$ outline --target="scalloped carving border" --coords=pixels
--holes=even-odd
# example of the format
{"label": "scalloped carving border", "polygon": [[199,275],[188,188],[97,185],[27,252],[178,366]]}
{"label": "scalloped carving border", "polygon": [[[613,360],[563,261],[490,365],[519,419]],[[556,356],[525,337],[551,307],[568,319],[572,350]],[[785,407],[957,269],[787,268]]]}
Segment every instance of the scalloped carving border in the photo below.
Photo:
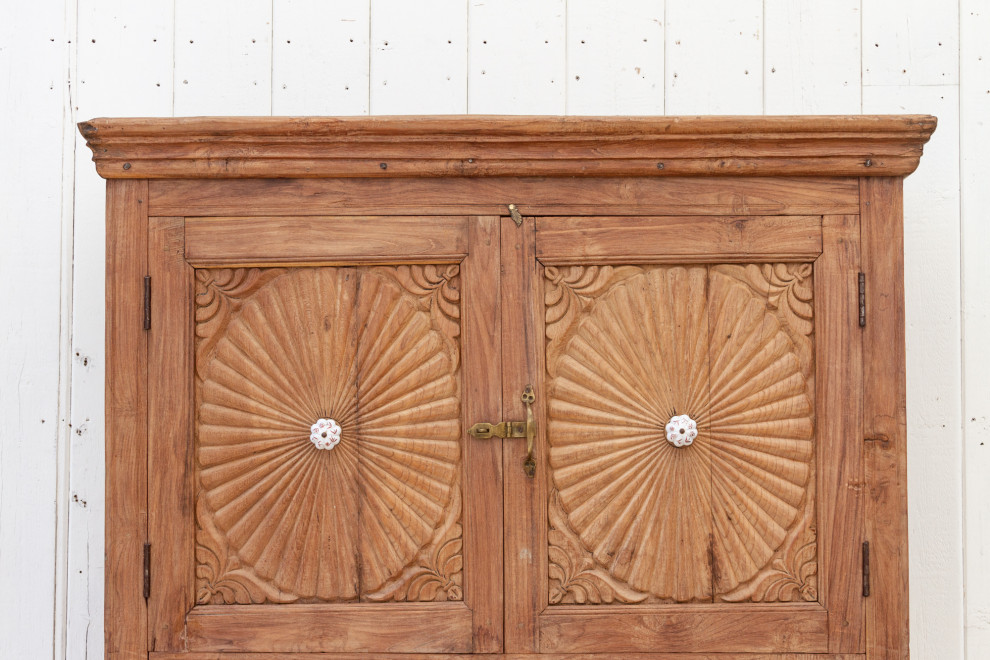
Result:
{"label": "scalloped carving border", "polygon": [[[555,487],[551,485],[548,504],[549,604],[589,604],[674,602],[639,591],[617,579],[598,563],[571,528]],[[818,600],[818,557],[814,469],[804,497],[801,514],[767,564],[758,573],[727,593],[713,593],[714,602],[785,602]],[[814,349],[813,268],[811,264],[766,264],[718,265],[708,267],[749,287],[755,297],[766,299],[766,310],[776,317],[798,352],[808,357],[801,364],[810,400],[814,403]],[[640,266],[553,266],[545,268],[546,360],[548,375],[552,377],[559,353],[567,345],[581,315],[591,311],[597,300],[617,284],[644,271]]]}
{"label": "scalloped carving border", "polygon": [[[460,469],[452,486],[452,500],[431,541],[400,571],[374,592],[360,595],[360,601],[458,601],[463,599],[463,542]],[[325,602],[319,599],[302,599],[297,595],[276,588],[239,559],[204,508],[208,506],[203,497],[196,497],[196,603],[201,604],[239,604]],[[288,269],[282,268],[230,268],[224,269],[196,269],[196,380],[203,378],[198,366],[206,363],[228,324],[247,299]],[[377,276],[397,284],[424,310],[430,313],[432,325],[440,332],[455,372],[460,365],[460,312],[459,265],[427,265],[352,267],[366,276]],[[458,399],[461,385],[458,377]]]}

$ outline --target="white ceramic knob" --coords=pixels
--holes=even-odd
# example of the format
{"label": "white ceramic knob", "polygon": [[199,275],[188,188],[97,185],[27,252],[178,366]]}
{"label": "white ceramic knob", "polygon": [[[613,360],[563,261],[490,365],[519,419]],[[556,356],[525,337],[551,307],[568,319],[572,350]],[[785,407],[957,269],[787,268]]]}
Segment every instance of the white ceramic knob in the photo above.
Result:
{"label": "white ceramic knob", "polygon": [[340,441],[341,437],[341,428],[335,420],[321,418],[311,426],[311,434],[310,439],[317,448],[327,450],[333,449]]}
{"label": "white ceramic knob", "polygon": [[693,443],[698,434],[696,422],[687,415],[678,415],[671,418],[666,427],[666,435],[668,442],[677,447],[684,447]]}

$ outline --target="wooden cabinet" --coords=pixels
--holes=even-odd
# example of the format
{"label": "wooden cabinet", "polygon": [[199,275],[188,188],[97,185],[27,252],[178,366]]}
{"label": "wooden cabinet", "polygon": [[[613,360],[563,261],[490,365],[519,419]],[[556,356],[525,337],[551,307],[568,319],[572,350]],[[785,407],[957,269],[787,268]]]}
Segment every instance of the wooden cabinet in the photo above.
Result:
{"label": "wooden cabinet", "polygon": [[108,184],[106,649],[109,658],[414,658],[544,655],[561,658],[906,658],[908,651],[901,178],[913,171],[935,123],[931,116],[799,118],[538,118],[104,119],[79,125]]}

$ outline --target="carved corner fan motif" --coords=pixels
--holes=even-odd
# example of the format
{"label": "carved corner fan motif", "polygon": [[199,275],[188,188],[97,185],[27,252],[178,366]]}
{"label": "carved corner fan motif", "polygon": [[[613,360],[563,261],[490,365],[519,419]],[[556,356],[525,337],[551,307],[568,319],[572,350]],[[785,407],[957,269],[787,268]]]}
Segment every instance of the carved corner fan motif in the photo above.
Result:
{"label": "carved corner fan motif", "polygon": [[[606,603],[816,600],[818,559],[815,533],[814,384],[812,269],[810,264],[675,266],[546,267],[546,312],[549,462],[552,481],[549,502],[549,603]],[[668,426],[683,415],[697,425],[692,444],[667,442]]]}
{"label": "carved corner fan motif", "polygon": [[197,270],[196,321],[196,518],[197,602],[202,604],[401,600],[461,600],[459,293],[458,266],[418,266]]}

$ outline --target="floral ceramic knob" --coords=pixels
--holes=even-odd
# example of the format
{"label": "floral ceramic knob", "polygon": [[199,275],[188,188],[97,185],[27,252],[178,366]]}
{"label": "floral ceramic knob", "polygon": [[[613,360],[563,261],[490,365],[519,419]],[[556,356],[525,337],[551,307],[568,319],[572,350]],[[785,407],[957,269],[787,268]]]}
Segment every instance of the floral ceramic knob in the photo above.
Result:
{"label": "floral ceramic knob", "polygon": [[668,442],[677,447],[684,447],[693,443],[698,434],[696,422],[687,415],[678,415],[671,418],[666,427],[666,435]]}
{"label": "floral ceramic knob", "polygon": [[341,428],[335,420],[321,418],[311,426],[311,434],[310,439],[317,448],[327,450],[333,449],[340,441],[341,437]]}

